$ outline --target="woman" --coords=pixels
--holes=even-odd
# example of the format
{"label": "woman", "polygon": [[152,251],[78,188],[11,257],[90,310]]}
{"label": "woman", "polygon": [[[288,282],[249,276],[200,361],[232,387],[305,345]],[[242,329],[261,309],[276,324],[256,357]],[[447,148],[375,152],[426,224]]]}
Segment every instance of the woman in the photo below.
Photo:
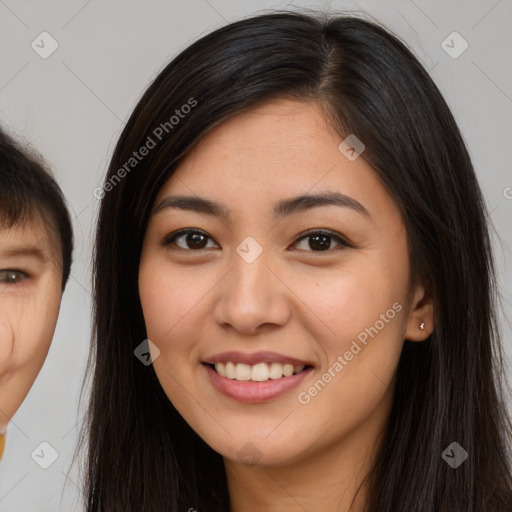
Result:
{"label": "woman", "polygon": [[503,511],[512,509],[509,422],[498,377],[500,346],[495,322],[494,273],[483,200],[468,153],[452,115],[432,80],[408,49],[384,28],[358,18],[279,13],[246,19],[216,30],[185,49],[158,75],[139,102],[118,141],[102,191],[94,264],[95,330],[91,358],[94,374],[87,434],[89,438],[86,497],[88,511],[251,510],[340,510],[392,512]]}
{"label": "woman", "polygon": [[42,367],[49,349],[57,322],[62,296],[69,277],[72,259],[73,237],[71,221],[61,190],[38,157],[30,154],[5,132],[0,129],[0,367],[0,459],[4,450],[7,425],[26,397]]}

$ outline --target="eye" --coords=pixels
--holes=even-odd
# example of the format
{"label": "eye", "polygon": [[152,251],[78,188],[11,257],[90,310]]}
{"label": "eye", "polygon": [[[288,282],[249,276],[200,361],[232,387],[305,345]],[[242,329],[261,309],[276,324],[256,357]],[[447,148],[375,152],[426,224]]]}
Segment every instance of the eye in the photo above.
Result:
{"label": "eye", "polygon": [[[184,229],[166,236],[163,242],[163,246],[176,245],[181,249],[187,250],[188,249],[199,250],[206,249],[206,241],[211,238],[202,231],[189,229]],[[183,246],[175,242],[182,240],[181,243],[185,245]]]}
{"label": "eye", "polygon": [[[295,245],[304,240],[309,239],[308,247],[313,250],[310,252],[326,252],[331,250],[331,241],[334,240],[339,244],[338,250],[344,247],[353,247],[353,245],[339,235],[329,230],[307,230],[295,243]],[[300,250],[308,250],[303,248]]]}
{"label": "eye", "polygon": [[[198,230],[188,229],[184,229],[166,236],[163,242],[163,246],[175,245],[184,250],[202,250],[208,248],[208,240],[213,240],[207,234]],[[296,245],[303,240],[310,239],[308,246],[314,252],[325,252],[331,250],[331,244],[333,239],[340,247],[353,247],[353,245],[339,235],[329,230],[308,230],[293,244]],[[302,247],[301,250],[309,250]]]}
{"label": "eye", "polygon": [[0,283],[9,285],[13,285],[17,284],[22,281],[30,277],[24,272],[19,270],[11,269],[2,269],[0,272]]}

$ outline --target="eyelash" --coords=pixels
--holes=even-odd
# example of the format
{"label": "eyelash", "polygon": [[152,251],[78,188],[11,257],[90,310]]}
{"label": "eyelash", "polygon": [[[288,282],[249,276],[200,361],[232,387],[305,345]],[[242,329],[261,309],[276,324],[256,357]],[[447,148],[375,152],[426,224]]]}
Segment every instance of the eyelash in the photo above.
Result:
{"label": "eyelash", "polygon": [[[294,245],[303,240],[316,235],[320,235],[327,236],[339,243],[341,247],[356,247],[338,234],[332,231],[323,229],[310,229],[300,235],[293,244]],[[191,234],[196,234],[203,235],[212,240],[214,240],[204,232],[196,229],[183,229],[170,234],[165,237],[162,243],[163,246],[168,246],[172,244],[174,240],[184,235]],[[305,252],[320,253],[326,253],[333,252],[333,250],[339,250],[341,248],[336,249],[331,248],[324,251],[315,251],[311,250]],[[195,249],[185,249],[179,246],[178,250],[197,252],[208,249],[209,248]]]}
{"label": "eyelash", "polygon": [[0,269],[0,284],[9,286],[13,286],[18,285],[20,281],[13,282],[8,279],[14,274],[17,274],[22,276],[21,282],[29,278],[29,275],[25,272],[15,269]]}

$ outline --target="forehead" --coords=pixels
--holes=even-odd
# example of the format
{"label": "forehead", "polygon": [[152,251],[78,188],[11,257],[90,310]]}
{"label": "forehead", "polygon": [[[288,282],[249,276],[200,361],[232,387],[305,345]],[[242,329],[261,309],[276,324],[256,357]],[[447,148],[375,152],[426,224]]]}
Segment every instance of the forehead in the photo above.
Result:
{"label": "forehead", "polygon": [[15,223],[11,226],[0,225],[0,257],[4,257],[29,256],[44,262],[51,260],[55,260],[58,256],[55,251],[56,247],[55,238],[50,229],[39,219],[33,219],[19,223]]}
{"label": "forehead", "polygon": [[259,161],[274,162],[282,165],[301,162],[303,167],[311,161],[318,161],[318,151],[329,149],[328,154],[338,156],[338,146],[341,138],[328,123],[324,112],[318,102],[301,102],[281,99],[268,102],[241,113],[225,121],[208,133],[194,149],[193,156],[204,158],[210,156],[221,157],[227,160],[230,156],[247,165],[257,156]]}
{"label": "forehead", "polygon": [[330,123],[320,104],[316,102],[303,102],[279,99],[260,105],[231,118],[212,129],[191,151],[183,160],[158,193],[155,205],[170,195],[182,194],[208,197],[218,202],[229,203],[234,209],[251,210],[253,217],[256,212],[253,208],[258,205],[268,211],[268,202],[275,204],[283,199],[310,193],[323,193],[336,192],[349,195],[361,203],[365,201],[372,203],[368,209],[393,209],[392,201],[373,168],[361,156],[351,161],[338,149],[343,138]]}
{"label": "forehead", "polygon": [[[355,170],[371,172],[371,168],[362,158],[352,163],[343,157],[338,148],[342,139],[329,123],[320,104],[316,102],[305,102],[280,99],[270,101],[234,116],[215,127],[195,146],[179,165],[160,194],[160,196],[171,190],[185,191],[186,187],[181,178],[187,183],[193,182],[195,187],[202,183],[209,192],[224,193],[229,185],[237,186],[275,186],[297,187],[290,193],[298,193],[310,188],[325,175],[324,183],[331,182],[342,173]],[[212,189],[212,183],[224,185],[216,190]],[[329,171],[336,166],[334,173]]]}

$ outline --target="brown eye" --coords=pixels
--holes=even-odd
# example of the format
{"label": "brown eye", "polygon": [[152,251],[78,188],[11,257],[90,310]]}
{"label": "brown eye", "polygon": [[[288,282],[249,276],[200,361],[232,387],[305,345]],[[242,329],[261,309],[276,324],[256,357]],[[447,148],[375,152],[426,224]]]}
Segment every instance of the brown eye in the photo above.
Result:
{"label": "brown eye", "polygon": [[26,279],[29,277],[25,272],[17,270],[6,269],[4,270],[0,270],[0,283],[7,284],[16,284]]}
{"label": "brown eye", "polygon": [[[295,243],[295,245],[304,240],[309,239],[308,248],[303,247],[300,249],[312,252],[326,252],[332,250],[333,241],[338,245],[338,249],[345,247],[353,247],[353,245],[339,235],[333,232],[324,230],[310,230],[302,235]],[[178,231],[167,236],[162,243],[165,246],[174,245],[180,249],[192,251],[198,251],[212,247],[211,244],[208,248],[208,241],[212,239],[205,232],[189,229]],[[215,245],[213,247],[219,247]]]}
{"label": "brown eye", "polygon": [[320,230],[309,230],[294,243],[296,244],[304,240],[310,240],[306,247],[299,248],[300,250],[304,250],[312,252],[326,252],[331,251],[331,246],[333,239],[338,245],[338,249],[345,247],[351,247],[352,245],[338,235],[330,231]]}
{"label": "brown eye", "polygon": [[207,245],[208,240],[213,240],[207,235],[201,231],[193,230],[181,230],[176,233],[167,236],[162,244],[166,246],[171,245],[175,245],[184,250],[200,250],[208,248]]}

